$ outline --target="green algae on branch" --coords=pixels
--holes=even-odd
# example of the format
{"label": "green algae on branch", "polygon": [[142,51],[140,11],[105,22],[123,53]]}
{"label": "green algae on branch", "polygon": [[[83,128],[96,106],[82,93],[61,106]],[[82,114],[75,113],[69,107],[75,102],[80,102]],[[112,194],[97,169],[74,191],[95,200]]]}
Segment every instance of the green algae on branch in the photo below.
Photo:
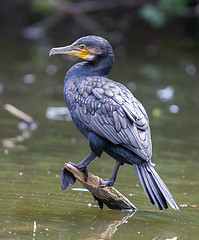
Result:
{"label": "green algae on branch", "polygon": [[135,212],[137,209],[131,202],[112,186],[101,187],[100,184],[100,178],[90,173],[88,173],[88,178],[86,182],[84,178],[84,173],[79,170],[79,169],[68,163],[65,163],[65,165],[66,169],[70,171],[79,182],[86,188],[87,188],[98,202],[100,208],[103,208],[103,204],[105,204],[108,208],[126,211],[131,211]]}

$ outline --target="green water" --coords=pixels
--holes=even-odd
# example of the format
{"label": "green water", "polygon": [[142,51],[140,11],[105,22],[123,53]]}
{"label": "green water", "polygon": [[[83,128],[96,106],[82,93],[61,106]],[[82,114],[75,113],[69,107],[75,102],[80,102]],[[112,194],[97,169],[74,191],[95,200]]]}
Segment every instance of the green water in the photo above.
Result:
{"label": "green water", "polygon": [[[35,43],[27,41],[16,40],[14,45],[13,40],[1,39],[2,52],[1,57],[0,83],[3,89],[0,95],[0,141],[0,239],[72,239],[129,239],[162,240],[171,239],[175,240],[188,239],[197,240],[199,233],[199,173],[199,152],[198,148],[199,136],[199,113],[199,74],[197,70],[199,60],[195,50],[176,48],[163,48],[156,57],[146,57],[142,44],[131,49],[127,56],[117,57],[116,62],[110,77],[125,84],[135,90],[134,94],[144,105],[149,115],[153,142],[153,161],[156,165],[156,169],[171,191],[176,201],[181,207],[181,211],[175,211],[171,209],[160,211],[148,201],[135,175],[133,167],[126,165],[120,168],[115,187],[131,201],[140,210],[134,214],[110,210],[105,207],[101,211],[95,203],[90,193],[76,189],[83,187],[77,182],[63,193],[60,186],[61,174],[64,163],[70,161],[79,162],[88,154],[89,148],[86,140],[75,128],[71,121],[63,121],[46,119],[46,107],[56,107],[65,106],[62,94],[63,80],[66,70],[74,63],[59,56],[48,58],[48,50],[59,43],[49,44],[45,42]],[[7,103],[12,104],[32,116],[37,124],[37,129],[31,132],[23,132],[18,129],[19,120],[5,111],[2,106]],[[110,177],[115,163],[111,158],[104,154],[101,159],[96,160],[90,164],[88,170],[94,174],[104,178]],[[173,98],[165,102],[159,99],[156,92],[170,85],[174,91]],[[54,65],[57,69],[56,74],[49,76],[49,65]],[[23,77],[29,73],[31,77],[31,84],[25,84]],[[173,113],[168,109],[172,105],[177,105],[179,108],[177,113]],[[26,138],[17,141],[16,137],[26,133]],[[52,74],[55,68],[51,66],[50,70]],[[132,44],[128,44],[129,50]],[[11,145],[5,145],[8,141]],[[190,69],[192,75],[188,74]]]}

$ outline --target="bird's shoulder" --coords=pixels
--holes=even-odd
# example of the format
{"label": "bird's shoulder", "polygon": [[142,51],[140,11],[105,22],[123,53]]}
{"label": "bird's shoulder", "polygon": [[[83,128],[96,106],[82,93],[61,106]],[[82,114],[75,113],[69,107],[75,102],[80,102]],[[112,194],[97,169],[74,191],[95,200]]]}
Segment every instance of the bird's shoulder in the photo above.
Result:
{"label": "bird's shoulder", "polygon": [[81,78],[75,79],[66,85],[64,92],[66,102],[69,107],[73,110],[83,111],[84,114],[90,113],[92,116],[96,113],[100,115],[110,113],[119,107],[119,103],[114,100],[114,98],[120,90],[114,83],[114,82],[107,78],[103,77],[83,77]]}
{"label": "bird's shoulder", "polygon": [[125,86],[120,83],[114,81],[105,77],[101,77],[96,76],[92,77],[84,77],[76,79],[76,78],[66,84],[66,86],[65,95],[67,92],[71,95],[72,94],[76,94],[80,96],[82,97],[80,98],[85,98],[89,95],[93,95],[97,100],[102,100],[107,97],[108,98],[115,100],[116,102],[120,104],[124,101],[128,99],[132,101],[135,100],[132,94]]}
{"label": "bird's shoulder", "polygon": [[147,114],[143,106],[123,84],[114,81],[105,77],[93,76],[95,77],[83,77],[78,79],[74,78],[74,80],[67,84],[67,88],[65,91],[65,99],[68,104],[72,108],[81,107],[85,114],[88,112],[93,115],[96,113],[102,116],[102,115],[107,114],[113,116],[113,111],[118,111],[119,115],[123,117],[128,116],[132,121],[136,122],[138,127],[142,129],[147,126],[148,118]]}

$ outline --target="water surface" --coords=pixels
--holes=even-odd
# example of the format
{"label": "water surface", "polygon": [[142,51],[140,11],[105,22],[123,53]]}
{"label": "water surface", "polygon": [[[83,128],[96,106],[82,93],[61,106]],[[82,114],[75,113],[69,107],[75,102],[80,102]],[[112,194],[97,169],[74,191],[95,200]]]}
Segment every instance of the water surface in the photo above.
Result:
{"label": "water surface", "polygon": [[[199,165],[199,153],[198,149],[199,135],[198,111],[199,107],[198,57],[193,50],[185,52],[180,49],[173,50],[168,46],[155,57],[148,57],[143,49],[143,45],[131,49],[131,44],[128,45],[130,53],[126,56],[116,56],[116,62],[110,77],[115,80],[120,81],[131,89],[136,97],[143,103],[149,115],[152,132],[153,148],[153,161],[156,165],[156,170],[168,186],[181,209],[180,211],[175,211],[170,208],[164,211],[160,211],[148,201],[135,175],[133,167],[126,165],[120,168],[115,187],[125,195],[140,210],[134,214],[98,208],[89,192],[73,189],[83,187],[77,182],[63,193],[60,186],[61,173],[64,163],[70,161],[79,162],[88,154],[89,150],[87,141],[75,128],[71,121],[53,120],[46,118],[46,111],[48,107],[65,107],[62,94],[63,80],[66,70],[74,63],[65,58],[58,56],[49,59],[47,55],[49,50],[53,45],[46,42],[35,43],[16,39],[15,45],[8,39],[1,39],[2,47],[6,50],[1,52],[0,93],[1,104],[0,133],[1,142],[0,153],[0,239],[7,239],[121,239],[158,239],[165,240],[198,239],[199,211],[199,177],[198,173]],[[18,129],[19,120],[5,111],[2,106],[7,103],[12,104],[33,117],[37,125],[37,129],[32,131],[22,131]],[[89,165],[89,171],[101,177],[106,178],[110,177],[114,166],[114,160],[104,154],[101,159],[97,159]],[[161,89],[167,91],[169,86],[171,91],[165,95],[171,95],[168,99],[157,95],[157,91]]]}

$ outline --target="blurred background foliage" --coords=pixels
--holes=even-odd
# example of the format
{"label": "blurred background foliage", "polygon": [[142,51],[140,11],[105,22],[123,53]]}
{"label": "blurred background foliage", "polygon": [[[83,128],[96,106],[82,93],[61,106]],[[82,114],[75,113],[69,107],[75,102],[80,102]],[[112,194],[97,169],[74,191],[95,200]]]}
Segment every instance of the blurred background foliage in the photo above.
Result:
{"label": "blurred background foliage", "polygon": [[76,35],[77,33],[86,35],[91,33],[105,36],[107,32],[116,29],[122,32],[132,32],[141,25],[146,28],[152,28],[160,30],[170,27],[173,27],[173,25],[185,33],[193,36],[198,36],[198,26],[199,4],[198,0],[122,0],[82,0],[47,0],[43,1],[39,0],[19,0],[13,1],[1,0],[0,18],[1,24],[1,32],[7,33],[18,34],[21,32],[17,30],[23,29],[22,34],[25,38],[34,38],[34,39],[43,37],[44,35],[65,36],[70,33],[71,34]]}

